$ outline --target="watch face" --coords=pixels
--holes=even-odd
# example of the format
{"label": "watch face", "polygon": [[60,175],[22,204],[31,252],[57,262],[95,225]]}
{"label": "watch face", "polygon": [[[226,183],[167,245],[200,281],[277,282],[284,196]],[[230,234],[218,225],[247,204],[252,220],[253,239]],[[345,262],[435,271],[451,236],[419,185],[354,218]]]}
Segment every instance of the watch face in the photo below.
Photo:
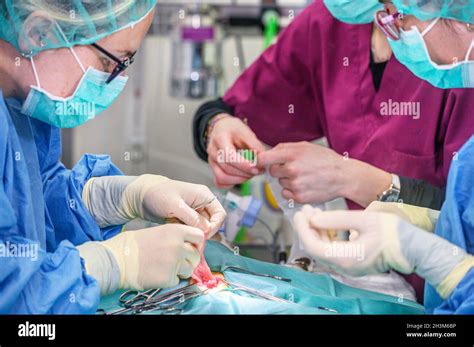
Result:
{"label": "watch face", "polygon": [[390,193],[386,195],[384,200],[386,202],[396,202],[398,197],[397,195],[399,195],[394,193],[395,192],[390,192]]}
{"label": "watch face", "polygon": [[399,197],[399,191],[396,189],[391,189],[387,191],[386,191],[381,198],[380,201],[385,202],[397,202]]}

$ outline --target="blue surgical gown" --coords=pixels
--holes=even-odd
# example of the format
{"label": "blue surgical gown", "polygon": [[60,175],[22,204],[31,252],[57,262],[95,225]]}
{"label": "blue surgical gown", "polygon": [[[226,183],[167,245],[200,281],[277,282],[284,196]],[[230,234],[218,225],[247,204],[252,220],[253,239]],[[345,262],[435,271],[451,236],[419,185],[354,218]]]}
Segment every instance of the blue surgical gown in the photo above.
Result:
{"label": "blue surgical gown", "polygon": [[[449,172],[446,199],[441,211],[440,217],[436,226],[436,234],[465,250],[470,254],[474,254],[474,137],[471,137],[458,154],[457,153],[453,159]],[[444,302],[432,286],[426,284],[425,293],[425,308],[427,313],[437,313],[442,314],[457,313],[461,314],[474,313],[474,268],[471,269],[448,298]]]}
{"label": "blue surgical gown", "polygon": [[[0,89],[0,257],[1,261],[0,274],[0,313],[94,313],[98,305],[100,296],[97,282],[85,272],[84,264],[75,246],[91,240],[100,240],[110,237],[119,231],[120,226],[100,229],[81,200],[83,186],[90,177],[121,174],[117,167],[112,164],[108,156],[85,155],[72,170],[67,170],[60,161],[61,147],[59,129],[21,114],[21,102],[13,99],[5,99]],[[14,255],[13,251],[21,247],[25,252]]]}

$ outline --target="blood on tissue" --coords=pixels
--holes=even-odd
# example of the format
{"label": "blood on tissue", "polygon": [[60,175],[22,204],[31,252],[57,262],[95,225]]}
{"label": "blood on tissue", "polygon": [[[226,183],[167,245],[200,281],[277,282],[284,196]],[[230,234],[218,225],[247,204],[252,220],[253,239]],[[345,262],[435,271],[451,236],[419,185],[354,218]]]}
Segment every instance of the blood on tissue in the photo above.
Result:
{"label": "blood on tissue", "polygon": [[[204,255],[204,251],[206,244],[206,239],[204,239],[203,246],[200,253],[200,262],[193,272],[192,278],[196,284],[204,289],[210,289],[217,288],[221,284],[223,284],[223,274],[213,274],[208,265],[205,259]],[[210,230],[210,225],[208,221],[209,220],[205,220],[206,226],[203,231],[207,235]],[[167,221],[169,223],[182,223],[181,221],[175,218],[168,218]],[[197,211],[202,214],[207,211]],[[210,218],[207,214],[206,218]]]}
{"label": "blood on tissue", "polygon": [[201,255],[200,262],[193,272],[192,277],[197,283],[199,285],[206,287],[207,289],[211,289],[215,288],[221,284],[222,280],[220,277],[213,274],[208,265],[204,256],[204,250],[206,242],[205,240],[201,251]]}
{"label": "blood on tissue", "polygon": [[[198,284],[207,288],[208,289],[216,288],[222,281],[221,278],[213,274],[208,265],[205,258],[204,253],[205,248],[206,244],[206,237],[201,250],[200,257],[200,262],[193,272],[192,277]],[[210,226],[208,222],[206,230],[204,230],[206,236],[210,230]]]}

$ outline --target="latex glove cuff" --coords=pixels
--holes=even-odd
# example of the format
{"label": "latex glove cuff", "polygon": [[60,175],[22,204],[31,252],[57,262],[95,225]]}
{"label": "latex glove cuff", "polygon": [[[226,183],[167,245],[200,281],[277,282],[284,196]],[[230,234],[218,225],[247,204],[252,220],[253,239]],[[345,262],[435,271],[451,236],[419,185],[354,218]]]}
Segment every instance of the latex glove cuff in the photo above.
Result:
{"label": "latex glove cuff", "polygon": [[439,285],[436,289],[442,298],[445,299],[450,296],[453,291],[456,287],[462,280],[470,269],[474,267],[474,256],[468,256],[455,267],[451,272]]}
{"label": "latex glove cuff", "polygon": [[87,274],[93,277],[98,283],[101,295],[105,295],[113,292],[119,288],[120,284],[120,269],[113,254],[106,248],[102,246],[100,242],[87,242],[77,247],[81,257],[84,261]]}

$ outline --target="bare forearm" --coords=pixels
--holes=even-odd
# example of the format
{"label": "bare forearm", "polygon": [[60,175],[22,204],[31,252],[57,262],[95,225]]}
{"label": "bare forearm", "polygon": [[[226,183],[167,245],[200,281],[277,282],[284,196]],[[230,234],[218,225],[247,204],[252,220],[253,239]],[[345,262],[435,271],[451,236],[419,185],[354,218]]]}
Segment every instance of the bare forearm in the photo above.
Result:
{"label": "bare forearm", "polygon": [[346,165],[346,182],[343,187],[341,194],[344,197],[355,202],[365,208],[372,202],[377,200],[380,194],[390,187],[392,181],[392,177],[390,173],[358,160],[352,159],[348,159]]}

